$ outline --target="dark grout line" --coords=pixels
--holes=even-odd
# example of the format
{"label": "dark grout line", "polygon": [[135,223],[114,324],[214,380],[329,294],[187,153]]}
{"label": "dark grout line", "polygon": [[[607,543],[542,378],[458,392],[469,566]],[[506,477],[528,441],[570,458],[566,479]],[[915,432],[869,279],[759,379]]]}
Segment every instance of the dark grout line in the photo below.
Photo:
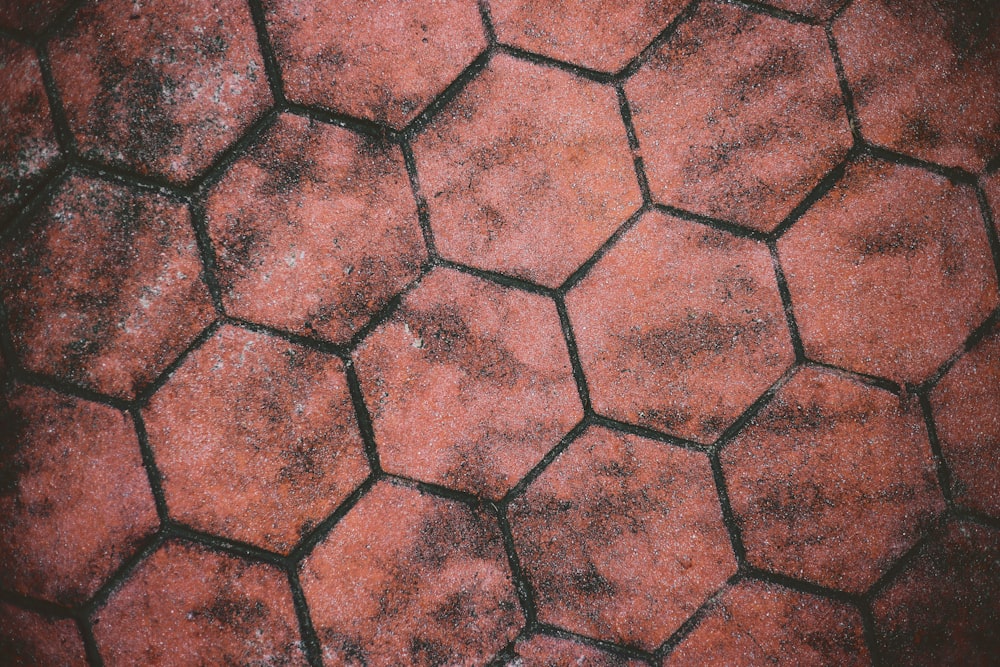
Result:
{"label": "dark grout line", "polygon": [[734,575],[698,607],[681,625],[654,653],[656,660],[665,660],[676,648],[682,642],[697,628],[708,614],[716,608],[722,596],[727,590],[736,585],[742,580],[742,576],[739,572]]}
{"label": "dark grout line", "polygon": [[209,293],[217,317],[225,317],[225,310],[222,298],[222,290],[216,274],[217,263],[215,251],[210,236],[204,201],[199,198],[191,204],[189,208],[191,221],[196,240],[201,267],[201,278]]}
{"label": "dark grout line", "polygon": [[409,139],[403,138],[400,143],[411,188],[416,204],[418,219],[429,260],[436,261],[440,259],[435,240],[432,226],[430,220],[430,215],[428,203],[421,190],[415,156],[412,149],[412,144]]}
{"label": "dark grout line", "polygon": [[77,172],[68,162],[62,161],[61,166],[57,168],[48,180],[40,184],[31,194],[22,201],[11,215],[5,219],[0,227],[0,244],[6,245],[8,242],[19,241],[21,236],[27,233],[27,229],[36,216],[40,214],[58,189],[67,179]]}
{"label": "dark grout line", "polygon": [[386,482],[400,487],[412,489],[424,495],[428,495],[450,501],[457,502],[472,508],[481,508],[485,501],[471,493],[454,489],[435,483],[427,482],[398,473],[383,473],[383,478]]}
{"label": "dark grout line", "polygon": [[908,390],[893,380],[848,369],[810,358],[806,358],[799,364],[804,367],[811,367],[826,370],[837,375],[868,386],[892,393],[898,397],[903,397]]}
{"label": "dark grout line", "polygon": [[831,25],[853,4],[853,0],[841,0],[841,4],[832,14],[828,20],[828,24]]}
{"label": "dark grout line", "polygon": [[104,605],[110,596],[120,589],[135,570],[153,553],[162,546],[166,539],[166,534],[162,528],[145,540],[102,585],[98,591],[82,606],[81,612],[89,618],[95,615]]}
{"label": "dark grout line", "polygon": [[582,79],[600,84],[613,84],[617,79],[615,75],[584,67],[502,43],[496,45],[497,51],[520,60],[544,67],[548,67],[565,72]]}
{"label": "dark grout line", "polygon": [[694,16],[702,4],[702,0],[692,0],[638,55],[613,75],[613,80],[620,82],[627,80],[632,76],[673,36],[680,26]]}
{"label": "dark grout line", "polygon": [[374,474],[379,474],[383,472],[375,438],[373,423],[365,402],[363,393],[353,360],[348,358],[345,363],[345,373],[355,416],[362,439],[369,467]]}
{"label": "dark grout line", "polygon": [[697,442],[680,438],[650,427],[619,420],[614,418],[594,413],[590,418],[591,423],[608,429],[649,439],[668,445],[696,452],[707,453],[711,451],[711,447]]}
{"label": "dark grout line", "polygon": [[363,118],[355,117],[316,105],[309,105],[293,102],[286,102],[275,109],[280,113],[291,113],[314,121],[337,126],[354,132],[361,135],[377,139],[384,143],[398,143],[402,136],[398,131],[391,127]]}
{"label": "dark grout line", "polygon": [[848,166],[855,162],[864,150],[859,144],[855,144],[846,153],[841,161],[828,172],[822,178],[812,189],[772,231],[766,235],[767,240],[775,241],[779,239],[803,216],[821,199],[830,192],[837,183],[841,181]]}
{"label": "dark grout line", "polygon": [[655,655],[638,648],[596,638],[570,631],[560,627],[544,623],[537,623],[537,634],[573,641],[595,648],[622,658],[640,660],[650,664],[655,660]]}
{"label": "dark grout line", "polygon": [[322,667],[322,648],[312,620],[311,614],[305,594],[301,584],[297,567],[288,567],[287,574],[294,607],[300,629],[300,636],[308,664],[312,667]]}
{"label": "dark grout line", "polygon": [[881,655],[881,651],[878,642],[878,636],[877,627],[871,604],[867,601],[861,601],[856,606],[862,621],[862,627],[864,640],[869,652],[871,663],[871,667],[882,667],[884,660]]}
{"label": "dark grout line", "polygon": [[83,400],[105,405],[121,411],[127,411],[132,403],[119,397],[104,394],[85,386],[53,376],[28,370],[19,364],[14,364],[11,358],[11,373],[13,378],[20,383],[47,389]]}
{"label": "dark grout line", "polygon": [[71,0],[59,12],[52,22],[42,31],[39,34],[39,39],[43,39],[47,40],[51,38],[68,26],[75,17],[80,8],[85,4],[87,0]]}
{"label": "dark grout line", "polygon": [[81,616],[76,618],[76,624],[82,640],[86,659],[88,664],[92,667],[103,667],[104,663],[103,657],[101,656],[93,630],[93,625],[88,618]]}
{"label": "dark grout line", "polygon": [[568,311],[564,297],[556,295],[555,302],[563,336],[584,414],[593,412],[589,386],[580,356],[578,347]]}
{"label": "dark grout line", "polygon": [[518,498],[534,480],[538,478],[551,463],[567,449],[569,445],[579,437],[587,428],[591,422],[585,417],[565,435],[560,440],[553,448],[549,450],[541,460],[518,481],[503,497],[498,504],[502,511]]}
{"label": "dark grout line", "polygon": [[670,205],[655,203],[652,208],[662,213],[687,221],[699,224],[742,238],[746,238],[760,242],[769,240],[769,235],[759,231],[721,219],[703,215]]}
{"label": "dark grout line", "polygon": [[745,578],[777,585],[795,591],[812,595],[839,602],[856,607],[863,603],[863,596],[850,593],[786,575],[747,564],[742,571]]}
{"label": "dark grout line", "polygon": [[1000,169],[1000,153],[999,153],[988,161],[984,167],[983,172],[985,174],[990,174]]}
{"label": "dark grout line", "polygon": [[738,571],[746,571],[748,565],[746,548],[742,538],[742,529],[739,521],[731,505],[727,485],[722,467],[720,453],[717,451],[709,454],[709,460],[722,514],[723,522],[726,528],[737,564]]}
{"label": "dark grout line", "polygon": [[[993,260],[994,272],[994,276],[1000,283],[1000,237],[998,237],[997,224],[999,221],[995,219],[990,203],[982,184],[977,182],[975,185],[976,194],[980,209]],[[998,209],[1000,209],[1000,202],[998,202]]]}
{"label": "dark grout line", "polygon": [[508,564],[516,591],[525,619],[526,628],[534,627],[537,623],[537,608],[534,590],[529,578],[521,564],[515,545],[511,528],[507,514],[506,506],[495,507],[494,513],[498,523]]}
{"label": "dark grout line", "polygon": [[284,85],[280,66],[267,31],[266,16],[260,0],[248,0],[249,7],[256,33],[259,50],[261,54],[265,73],[273,100],[277,104],[282,104],[285,100]]}
{"label": "dark grout line", "polygon": [[870,157],[902,166],[919,168],[944,177],[954,184],[972,185],[976,183],[977,176],[963,169],[938,164],[896,151],[886,147],[871,143],[864,143],[864,153]]}
{"label": "dark grout line", "polygon": [[132,419],[137,436],[142,462],[154,500],[159,521],[161,527],[166,526],[170,521],[169,512],[162,483],[163,477],[155,462],[154,452],[149,442],[148,435],[140,409],[132,408],[128,412]]}
{"label": "dark grout line", "polygon": [[371,473],[338,508],[322,521],[300,540],[298,544],[290,551],[288,556],[289,562],[298,563],[309,556],[318,544],[323,541],[333,528],[382,477],[382,473]]}
{"label": "dark grout line", "polygon": [[427,263],[416,278],[409,283],[389,300],[363,325],[355,332],[351,339],[344,347],[352,355],[363,342],[365,338],[388,320],[402,304],[406,296],[417,287],[434,266],[432,263]]}
{"label": "dark grout line", "polygon": [[497,43],[497,38],[489,5],[488,0],[478,0],[477,4],[484,32],[489,48],[495,47]]}
{"label": "dark grout line", "polygon": [[833,23],[831,20],[825,28],[828,47],[833,60],[836,75],[846,113],[855,145],[861,145],[864,141],[860,119],[857,113],[853,93],[848,82],[833,29]]}
{"label": "dark grout line", "polygon": [[785,317],[786,323],[796,362],[800,363],[806,359],[804,345],[794,312],[790,289],[781,263],[776,242],[769,242],[768,246],[775,278]]}
{"label": "dark grout line", "polygon": [[985,515],[981,513],[962,507],[956,507],[949,510],[951,519],[967,523],[971,523],[995,531],[1000,531],[1000,518]]}
{"label": "dark grout line", "polygon": [[932,391],[937,384],[963,356],[973,349],[982,340],[993,333],[1000,324],[1000,305],[993,310],[993,311],[981,324],[976,327],[966,339],[961,347],[957,350],[928,378],[913,389],[916,393]]}
{"label": "dark grout line", "polygon": [[718,454],[748,425],[753,421],[756,417],[773,399],[775,395],[798,371],[800,365],[794,363],[747,408],[730,424],[709,448],[710,453]]}
{"label": "dark grout line", "polygon": [[153,175],[142,175],[119,165],[105,163],[80,156],[74,156],[69,160],[73,167],[76,174],[83,175],[113,183],[154,193],[170,198],[174,201],[187,203],[190,199],[193,189],[184,185],[175,184],[164,178]]}
{"label": "dark grout line", "polygon": [[217,318],[203,329],[180,355],[156,378],[147,386],[137,393],[134,405],[139,408],[144,408],[152,397],[170,378],[191,354],[202,346],[221,326],[225,320]]}
{"label": "dark grout line", "polygon": [[408,139],[412,139],[429,125],[441,110],[449,104],[488,64],[492,57],[493,49],[489,47],[481,53],[447,86],[445,90],[427,105],[401,132],[402,136]]}
{"label": "dark grout line", "polygon": [[557,292],[564,296],[585,278],[593,268],[620,240],[639,220],[649,209],[644,206],[636,210],[602,245],[557,288]]}
{"label": "dark grout line", "polygon": [[345,361],[349,358],[346,350],[343,346],[320,339],[305,336],[286,330],[232,316],[227,316],[221,319],[223,324],[238,327],[253,332],[277,338],[294,345],[305,347],[314,351],[338,357]]}
{"label": "dark grout line", "polygon": [[[35,202],[41,192],[51,192],[55,184],[61,182],[61,176],[67,170],[68,161],[60,154],[48,168],[38,174],[36,182],[28,187],[24,193],[14,204],[13,209],[0,218],[0,244],[7,236],[7,230],[14,226],[17,220],[21,218],[22,211],[29,208],[35,211]],[[47,196],[42,198],[47,200]]]}
{"label": "dark grout line", "polygon": [[647,208],[653,204],[653,200],[648,177],[640,150],[640,146],[631,108],[622,85],[617,85],[615,89],[619,104],[619,112],[626,130],[626,135],[633,159],[633,165],[643,203],[643,208]]}
{"label": "dark grout line", "polygon": [[928,392],[924,391],[918,394],[918,399],[927,433],[932,454],[935,460],[937,476],[941,492],[949,508],[954,507],[954,501],[952,489],[952,478],[949,466],[943,455]]}
{"label": "dark grout line", "polygon": [[493,271],[479,268],[447,259],[441,258],[434,263],[438,266],[453,270],[485,280],[499,286],[516,289],[550,298],[555,298],[559,295],[556,290],[524,279]]}
{"label": "dark grout line", "polygon": [[61,152],[66,158],[77,154],[77,144],[66,113],[61,94],[56,83],[55,77],[49,57],[47,43],[39,40],[35,49],[42,76],[42,84],[47,96],[50,115]]}
{"label": "dark grout line", "polygon": [[270,551],[254,545],[208,533],[191,527],[175,521],[171,521],[166,524],[163,530],[166,539],[180,539],[209,549],[213,551],[257,563],[263,563],[283,568],[288,567],[289,561],[284,555]]}
{"label": "dark grout line", "polygon": [[280,115],[280,110],[276,107],[271,107],[260,115],[239,137],[216,156],[211,165],[192,180],[191,189],[195,199],[204,206],[212,188],[220,182],[234,163],[245,156],[260,143],[266,133],[274,126]]}
{"label": "dark grout line", "polygon": [[717,0],[743,9],[753,13],[766,15],[789,23],[798,24],[804,24],[816,26],[821,26],[823,22],[812,17],[776,7],[752,0]]}
{"label": "dark grout line", "polygon": [[902,555],[891,565],[865,593],[862,597],[866,604],[870,604],[902,574],[919,554],[923,552],[926,546],[943,533],[944,528],[948,521],[950,512],[946,510],[944,514],[938,517],[927,531]]}

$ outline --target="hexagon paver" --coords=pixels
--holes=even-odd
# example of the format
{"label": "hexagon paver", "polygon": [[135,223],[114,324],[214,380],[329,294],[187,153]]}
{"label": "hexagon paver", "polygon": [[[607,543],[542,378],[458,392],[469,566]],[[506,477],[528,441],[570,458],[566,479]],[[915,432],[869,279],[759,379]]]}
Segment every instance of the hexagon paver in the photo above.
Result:
{"label": "hexagon paver", "polygon": [[557,667],[561,665],[575,665],[581,667],[641,667],[647,663],[639,661],[623,658],[586,644],[571,640],[543,635],[536,635],[528,639],[519,640],[514,646],[514,656],[503,664],[507,667]]}
{"label": "hexagon paver", "polygon": [[194,545],[181,542],[168,542],[142,563],[94,616],[94,635],[104,660],[113,665],[197,664],[238,665],[305,665],[291,593],[285,575],[274,567],[259,563],[253,564]]}
{"label": "hexagon paver", "polygon": [[268,27],[281,68],[288,97],[302,103],[324,106],[340,112],[401,128],[413,119],[463,71],[487,46],[476,0],[413,0],[403,3],[381,0],[358,5],[351,3],[325,3],[312,0],[264,0]]}
{"label": "hexagon paver", "polygon": [[383,482],[377,485],[342,519],[303,564],[301,581],[327,664],[404,665],[482,665],[517,635],[523,620],[507,565],[500,532],[495,519],[458,503],[420,494],[416,491]]}
{"label": "hexagon paver", "polygon": [[791,212],[833,167],[843,159],[853,142],[825,33],[820,27],[788,23],[730,5],[707,3],[666,42],[625,86],[653,197],[660,202],[768,232]]}
{"label": "hexagon paver", "polygon": [[663,661],[664,667],[677,667],[725,664],[731,667],[766,665],[808,666],[851,665],[861,667],[872,664],[865,641],[862,620],[857,610],[843,603],[757,581],[744,581],[724,592],[697,626]]}
{"label": "hexagon paver", "polygon": [[810,358],[901,382],[918,383],[929,376],[960,347],[968,335],[998,303],[996,274],[978,202],[973,190],[916,168],[865,159],[850,165],[842,179],[806,213],[777,244],[806,353]]}
{"label": "hexagon paver", "polygon": [[963,506],[1000,518],[1000,469],[994,464],[1000,457],[1000,327],[995,327],[992,333],[979,343],[956,363],[939,382],[930,395],[934,421],[936,425],[941,451],[951,473],[951,485],[955,500]]}
{"label": "hexagon paver", "polygon": [[594,426],[576,440],[510,505],[511,527],[521,562],[536,592],[539,620],[588,636],[653,649],[663,642],[736,571],[736,563],[722,516],[709,462],[706,455]]}
{"label": "hexagon paver", "polygon": [[593,69],[609,72],[619,71],[639,54],[688,4],[688,0],[666,0],[658,3],[645,0],[628,0],[611,4],[597,0],[546,2],[531,0],[493,0],[490,4],[494,26],[499,41],[533,52]]}
{"label": "hexagon paver", "polygon": [[34,189],[41,177],[60,155],[51,119],[47,96],[42,84],[41,71],[34,51],[23,44],[0,38],[0,219],[12,212],[24,195]]}
{"label": "hexagon paver", "polygon": [[364,397],[371,414],[378,449],[384,470],[499,500],[584,416],[554,303],[541,296],[510,289],[452,270],[435,268],[416,289],[405,296],[399,310],[354,352]]}
{"label": "hexagon paver", "polygon": [[67,667],[84,667],[88,664],[80,634],[75,622],[71,619],[63,618],[48,618],[27,610],[0,602],[0,655],[13,667],[28,666],[61,665]]}
{"label": "hexagon paver", "polygon": [[876,641],[885,664],[934,667],[940,665],[973,665],[985,667],[995,664],[1000,651],[1000,582],[1000,539],[996,530],[975,524],[954,522],[947,527],[944,533],[922,548],[916,558],[873,602]]}
{"label": "hexagon paver", "polygon": [[400,148],[381,144],[345,129],[286,114],[235,164],[209,194],[206,205],[210,235],[215,245],[224,304],[229,314],[277,327],[338,342],[346,342],[371,316],[417,275],[426,254],[414,200]]}
{"label": "hexagon paver", "polygon": [[768,249],[764,245],[659,213],[647,213],[567,296],[567,305],[595,410],[601,414],[659,429],[704,443],[711,443],[791,365],[794,355]]}
{"label": "hexagon paver", "polygon": [[862,134],[870,141],[931,161],[979,172],[990,159],[1000,154],[1000,100],[993,92],[1000,63],[1000,4],[981,0],[954,0],[943,4],[934,0],[912,0],[904,3],[887,0],[857,0],[834,22],[834,33],[860,121]]}
{"label": "hexagon paver", "polygon": [[562,283],[578,266],[588,259],[641,204],[640,190],[614,90],[558,70],[499,55],[432,122],[414,142],[414,152],[437,246],[444,257],[485,269],[503,272],[553,287]]}
{"label": "hexagon paver", "polygon": [[139,445],[131,418],[115,409],[34,387],[19,387],[0,401],[0,581],[2,588],[67,605],[75,605],[87,600],[158,526],[157,515],[140,454]]}
{"label": "hexagon paver", "polygon": [[830,18],[839,8],[845,4],[847,0],[763,0],[763,4],[769,5],[776,8],[796,13],[824,21]]}
{"label": "hexagon paver", "polygon": [[3,250],[8,259],[0,267],[0,290],[9,313],[12,340],[23,365],[30,370],[62,377],[106,393],[129,398],[158,376],[215,317],[209,295],[200,275],[202,270],[188,208],[161,195],[75,174],[62,183],[49,202]]}
{"label": "hexagon paver", "polygon": [[808,368],[800,370],[722,453],[722,464],[734,513],[740,525],[749,561],[759,567],[857,594],[866,590],[909,548],[916,543],[932,520],[944,509],[928,437],[918,410],[903,410],[896,395],[829,372]]}
{"label": "hexagon paver", "polygon": [[163,478],[163,487],[171,516],[203,530],[242,540],[276,551],[288,552],[302,535],[328,515],[363,481],[369,471],[341,359],[259,334],[226,325],[187,359],[150,401],[144,413],[150,443]]}
{"label": "hexagon paver", "polygon": [[240,0],[143,0],[142,4],[127,0],[90,1],[79,10],[70,28],[50,45],[52,68],[78,147],[85,156],[105,162],[127,166],[144,174],[155,174],[177,181],[187,181],[203,170],[256,119],[271,100],[248,4]]}

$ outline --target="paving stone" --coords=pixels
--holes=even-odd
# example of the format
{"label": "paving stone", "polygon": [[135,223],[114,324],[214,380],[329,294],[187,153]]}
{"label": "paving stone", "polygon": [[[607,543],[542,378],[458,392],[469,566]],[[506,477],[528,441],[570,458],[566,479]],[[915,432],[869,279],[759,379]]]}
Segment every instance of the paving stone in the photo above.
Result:
{"label": "paving stone", "polygon": [[15,666],[54,665],[64,665],[68,667],[84,667],[87,663],[84,647],[78,628],[73,620],[64,618],[49,618],[33,612],[4,603],[0,603],[0,653],[8,663]]}

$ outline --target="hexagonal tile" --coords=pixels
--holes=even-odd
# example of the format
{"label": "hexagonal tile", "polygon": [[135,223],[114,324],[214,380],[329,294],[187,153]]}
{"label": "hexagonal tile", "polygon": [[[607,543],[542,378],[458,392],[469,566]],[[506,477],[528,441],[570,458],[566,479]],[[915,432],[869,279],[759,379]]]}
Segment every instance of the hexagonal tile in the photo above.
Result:
{"label": "hexagonal tile", "polygon": [[1000,4],[978,0],[956,0],[945,4],[931,0],[914,0],[903,3],[886,0],[857,0],[834,22],[834,33],[864,135],[868,140],[931,161],[979,172],[990,159],[1000,154],[1000,100],[990,92],[996,85],[995,73],[1000,67]]}
{"label": "hexagonal tile", "polygon": [[996,274],[978,202],[973,190],[916,168],[865,159],[848,166],[843,178],[806,213],[777,244],[807,356],[859,372],[883,376],[899,382],[918,383],[930,375],[959,348],[970,332],[986,318],[998,302]]}
{"label": "hexagonal tile", "polygon": [[597,0],[546,2],[531,0],[494,0],[490,4],[494,26],[499,41],[556,59],[607,72],[618,71],[638,55],[679,13],[688,4],[688,0],[669,0],[658,2],[643,0],[627,0],[613,4]]}
{"label": "hexagonal tile", "polygon": [[33,387],[20,387],[0,400],[0,490],[0,587],[66,605],[77,605],[88,599],[158,526],[157,514],[140,455],[138,440],[131,419],[116,409]]}
{"label": "hexagonal tile", "polygon": [[536,592],[539,620],[582,634],[653,650],[667,638],[736,571],[736,563],[722,516],[709,462],[705,455],[599,427],[592,427],[571,444],[510,506],[511,527],[518,554]]}
{"label": "hexagonal tile", "polygon": [[762,0],[762,4],[769,5],[776,8],[806,16],[811,18],[825,21],[831,17],[839,8],[845,4],[847,0]]}
{"label": "hexagonal tile", "polygon": [[354,355],[365,400],[371,412],[375,438],[384,470],[499,500],[526,473],[582,418],[583,413],[554,302],[541,296],[510,289],[453,270],[435,269],[407,296],[392,318],[361,344]]}
{"label": "hexagonal tile", "polygon": [[417,491],[383,482],[375,486],[345,516],[302,565],[301,581],[327,664],[479,665],[484,663],[517,635],[523,620],[507,565],[496,518],[454,502],[421,494]]}
{"label": "hexagonal tile", "polygon": [[0,655],[13,666],[25,666],[62,665],[68,667],[84,667],[88,664],[80,634],[75,622],[71,619],[65,618],[54,619],[8,604],[0,603]]}
{"label": "hexagonal tile", "polygon": [[624,126],[614,90],[555,69],[499,55],[435,118],[414,143],[414,152],[437,246],[444,257],[489,270],[503,272],[553,287],[562,283],[579,265],[589,258],[642,203]]}
{"label": "hexagonal tile", "polygon": [[110,664],[149,664],[306,665],[290,589],[285,575],[270,565],[250,563],[183,542],[168,542],[142,563],[94,616],[94,634],[102,656]]}
{"label": "hexagonal tile", "polygon": [[595,410],[601,414],[662,430],[704,443],[711,443],[791,365],[794,355],[768,249],[762,244],[656,212],[647,213],[567,296],[567,305]]}
{"label": "hexagonal tile", "polygon": [[923,533],[944,507],[927,434],[918,409],[904,409],[896,395],[829,372],[805,367],[779,389],[773,399],[722,452],[722,464],[733,509],[742,530],[748,560],[756,566],[853,593],[865,592]]}
{"label": "hexagonal tile", "polygon": [[930,395],[933,415],[940,443],[941,452],[950,470],[952,491],[956,502],[966,507],[1000,518],[1000,469],[994,464],[1000,457],[1000,327],[994,327],[993,331],[957,362],[939,382]]}
{"label": "hexagonal tile", "polygon": [[724,592],[696,627],[663,661],[664,667],[677,667],[725,664],[733,667],[763,665],[798,665],[802,666],[853,665],[860,667],[872,664],[865,642],[862,619],[857,610],[843,603],[757,581],[744,581]]}
{"label": "hexagonal tile", "polygon": [[50,44],[50,58],[67,116],[81,152],[87,157],[180,181],[192,179],[243,133],[272,101],[248,5],[240,0],[104,0],[91,0],[80,9],[69,29]]}
{"label": "hexagonal tile", "polygon": [[504,665],[508,667],[556,667],[560,665],[575,665],[581,667],[641,667],[647,663],[636,660],[623,658],[595,647],[575,641],[544,635],[536,635],[528,639],[520,639],[514,646],[514,655]]}
{"label": "hexagonal tile", "polygon": [[215,245],[224,305],[230,315],[339,343],[346,342],[379,309],[416,276],[427,256],[401,150],[339,128],[285,113],[246,155],[237,161],[209,194],[206,206],[210,235]]}
{"label": "hexagonal tile", "polygon": [[288,552],[302,535],[335,510],[365,478],[369,471],[341,360],[271,337],[227,325],[187,358],[143,410],[150,442],[162,479],[170,516],[198,528],[281,552]]}
{"label": "hexagonal tile", "polygon": [[208,292],[200,277],[201,265],[187,207],[158,194],[75,174],[62,183],[45,207],[5,246],[4,253],[9,259],[0,266],[0,290],[8,310],[13,343],[23,365],[33,371],[59,376],[109,394],[131,398],[164,370],[215,317]]}
{"label": "hexagonal tile", "polygon": [[264,0],[268,27],[282,71],[287,97],[301,103],[325,106],[342,113],[402,128],[421,112],[433,98],[440,94],[487,46],[476,0],[414,0],[403,3],[379,0],[361,6],[350,3],[327,3],[314,1]]}
{"label": "hexagonal tile", "polygon": [[8,29],[37,33],[49,26],[66,7],[70,4],[71,0],[34,0],[30,3],[17,0],[6,0],[0,3],[0,27]]}
{"label": "hexagonal tile", "polygon": [[821,28],[803,24],[791,24],[727,4],[707,3],[666,42],[625,86],[654,200],[766,232],[775,228],[846,154],[853,142],[826,37]]}
{"label": "hexagonal tile", "polygon": [[941,535],[922,548],[917,556],[905,569],[873,602],[876,641],[884,663],[933,667],[939,665],[991,665],[1000,653],[1000,635],[997,624],[1000,612],[1000,539],[996,530],[970,523],[952,522]]}
{"label": "hexagonal tile", "polygon": [[0,39],[0,220],[10,214],[25,195],[31,191],[59,155],[59,151],[51,119],[47,96],[43,87],[39,65],[34,51],[25,45],[6,39]]}

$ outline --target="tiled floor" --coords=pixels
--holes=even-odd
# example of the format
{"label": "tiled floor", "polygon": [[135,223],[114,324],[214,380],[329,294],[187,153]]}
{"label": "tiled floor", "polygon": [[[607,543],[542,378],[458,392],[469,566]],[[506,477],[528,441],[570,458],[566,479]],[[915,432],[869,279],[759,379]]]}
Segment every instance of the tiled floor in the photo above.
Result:
{"label": "tiled floor", "polygon": [[404,0],[0,0],[0,665],[975,665],[1000,665],[1000,242],[1000,3],[990,0]]}

